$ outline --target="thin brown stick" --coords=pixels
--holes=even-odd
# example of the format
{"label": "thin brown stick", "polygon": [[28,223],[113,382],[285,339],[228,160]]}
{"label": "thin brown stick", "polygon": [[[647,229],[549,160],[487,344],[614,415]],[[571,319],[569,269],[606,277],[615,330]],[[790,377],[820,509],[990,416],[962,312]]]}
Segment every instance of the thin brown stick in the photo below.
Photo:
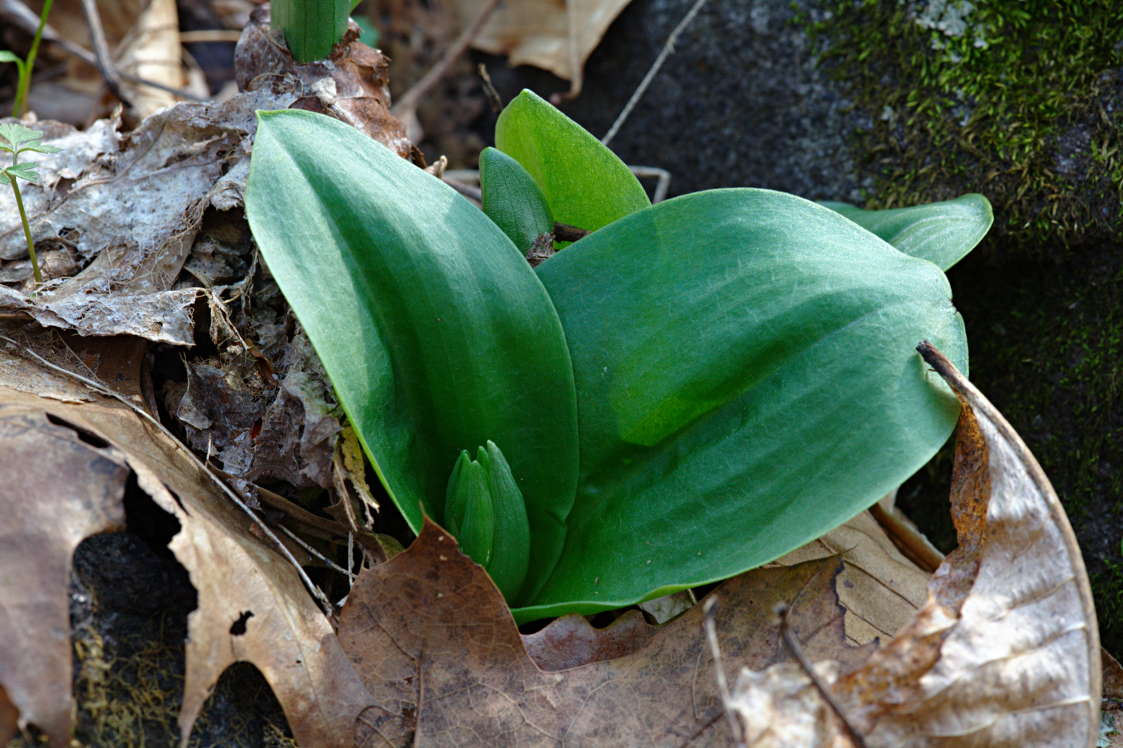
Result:
{"label": "thin brown stick", "polygon": [[461,33],[445,52],[437,63],[415,84],[406,92],[392,108],[391,113],[400,119],[405,118],[407,114],[415,111],[419,102],[445,75],[452,62],[463,53],[482,28],[498,6],[500,0],[486,0],[475,18]]}
{"label": "thin brown stick", "polygon": [[831,695],[827,687],[814,671],[813,667],[802,652],[800,645],[789,625],[788,620],[789,606],[782,602],[775,606],[774,610],[779,619],[780,636],[783,643],[808,678],[823,700],[839,720],[843,730],[855,748],[867,748],[864,740],[850,722],[840,706]]}
{"label": "thin brown stick", "polygon": [[731,699],[724,670],[714,619],[715,615],[716,600],[715,596],[709,596],[703,605],[703,624],[709,647],[715,663],[715,674],[724,710],[736,745],[740,748],[745,745],[745,738],[741,724],[730,707]]}
{"label": "thin brown stick", "polygon": [[492,81],[485,65],[481,63],[476,67],[483,84],[485,95],[489,101],[495,114],[501,112],[504,107],[502,99],[495,87]]}

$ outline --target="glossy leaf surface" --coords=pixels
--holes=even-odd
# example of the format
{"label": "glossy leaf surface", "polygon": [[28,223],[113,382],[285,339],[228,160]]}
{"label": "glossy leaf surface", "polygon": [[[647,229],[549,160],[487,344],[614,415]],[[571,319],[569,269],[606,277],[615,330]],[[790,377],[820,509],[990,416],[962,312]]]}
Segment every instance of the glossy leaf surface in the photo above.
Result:
{"label": "glossy leaf surface", "polygon": [[971,193],[952,200],[931,203],[905,208],[881,210],[864,210],[848,203],[824,201],[823,205],[841,214],[890,243],[904,253],[931,261],[944,270],[950,268],[979,243],[993,223],[993,213],[988,200],[982,195]]}
{"label": "glossy leaf surface", "polygon": [[562,559],[532,605],[515,611],[522,621],[573,610],[588,612],[621,606],[660,593],[725,578],[778,557],[852,517],[924,464],[947,439],[959,413],[956,401],[914,352],[918,341],[929,339],[961,366],[966,364],[966,338],[945,277],[933,264],[906,255],[832,211],[793,196],[762,190],[736,189],[693,194],[656,205],[586,237],[539,266],[538,273],[554,301],[569,341],[578,390],[581,474]]}
{"label": "glossy leaf surface", "polygon": [[500,150],[514,158],[530,173],[541,189],[556,221],[593,231],[650,204],[645,191],[631,171],[615,154],[579,125],[533,92],[523,90],[501,113],[496,124],[496,145]]}
{"label": "glossy leaf surface", "polygon": [[526,499],[533,544],[528,584],[549,572],[560,551],[577,475],[576,408],[572,369],[560,324],[549,297],[520,253],[490,220],[453,190],[350,127],[324,116],[301,111],[260,112],[245,206],[253,234],[270,269],[311,340],[382,481],[415,532],[421,527],[423,504],[430,517],[441,518],[448,477],[461,450],[473,450],[490,440],[501,448]]}
{"label": "glossy leaf surface", "polygon": [[542,234],[552,234],[554,221],[543,194],[529,173],[513,158],[495,148],[487,147],[480,153],[479,168],[483,212],[498,225],[524,255]]}

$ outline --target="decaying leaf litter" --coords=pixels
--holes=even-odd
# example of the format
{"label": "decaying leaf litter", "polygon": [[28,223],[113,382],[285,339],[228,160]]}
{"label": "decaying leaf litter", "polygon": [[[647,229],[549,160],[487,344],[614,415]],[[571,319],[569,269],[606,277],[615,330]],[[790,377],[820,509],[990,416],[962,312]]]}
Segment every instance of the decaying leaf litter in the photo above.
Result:
{"label": "decaying leaf litter", "polygon": [[[386,110],[385,67],[376,54],[358,48],[346,59],[261,78],[249,67],[256,58],[274,70],[275,49],[253,45],[252,28],[239,54],[243,83],[254,89],[219,105],[181,104],[123,136],[113,122],[94,129],[95,143],[61,129],[56,140],[73,139],[80,160],[41,168],[55,177],[37,197],[38,232],[60,236],[74,276],[62,271],[32,298],[11,287],[0,287],[8,315],[0,373],[5,469],[21,468],[3,500],[22,507],[28,494],[55,495],[5,529],[23,540],[10,563],[32,564],[6,601],[27,599],[26,578],[52,577],[35,589],[35,609],[15,610],[0,638],[27,661],[0,660],[0,737],[30,721],[60,744],[71,729],[65,638],[42,645],[25,637],[46,619],[66,631],[63,579],[72,547],[90,533],[120,528],[123,477],[133,474],[142,490],[183,525],[170,545],[200,595],[192,618],[182,725],[187,728],[225,665],[244,658],[264,672],[301,744],[342,744],[373,739],[458,742],[462,736],[541,743],[599,739],[663,744],[730,739],[698,608],[660,628],[627,616],[605,630],[571,617],[522,639],[490,582],[433,526],[406,553],[361,571],[336,621],[326,618],[268,534],[277,532],[238,509],[198,455],[220,468],[250,508],[260,508],[255,482],[309,489],[347,482],[332,451],[339,424],[331,396],[308,346],[254,257],[239,209],[255,109],[298,105],[332,113],[407,155],[409,146]],[[1008,624],[1018,607],[975,584],[983,569],[1021,579],[1023,570],[1010,562],[1018,531],[1036,534],[1047,516],[1061,534],[1043,541],[1050,558],[1032,589],[1058,590],[1079,600],[1078,615],[1051,638],[1047,629],[1025,642],[1024,653],[1072,666],[1049,683],[1057,690],[988,702],[976,688],[954,694],[974,702],[981,719],[1013,712],[1011,740],[1072,745],[1073,725],[1094,733],[1098,690],[1094,623],[1081,566],[1051,494],[1000,420],[989,432],[963,426],[968,441],[1004,455],[988,466],[991,487],[1022,479],[1021,487],[995,496],[1032,502],[1001,535],[987,530],[987,480],[965,469],[959,503],[975,507],[974,522],[960,523],[962,552],[940,567],[925,605],[925,575],[899,553],[867,515],[786,559],[787,568],[761,569],[717,589],[720,660],[732,684],[741,666],[766,674],[739,682],[728,708],[739,714],[784,710],[788,696],[817,705],[779,640],[771,611],[773,602],[790,604],[804,655],[839,662],[834,689],[874,746],[889,737],[923,743],[942,726],[939,682],[972,681],[990,666],[973,659],[968,612]],[[157,391],[145,385],[143,343],[195,348],[182,360],[182,377]],[[762,746],[810,728],[827,741],[839,739],[827,716],[805,725],[796,712],[751,739]],[[84,470],[83,497],[43,479]],[[161,413],[196,451],[195,458],[149,418]],[[1070,710],[1060,728],[1038,715],[1041,706],[1061,704]],[[300,534],[300,508],[268,496]],[[285,536],[285,549],[309,567],[320,563]],[[336,520],[337,544],[365,528]],[[142,191],[147,226],[127,223]],[[875,636],[885,640],[905,626],[900,637],[871,658]],[[80,220],[94,209],[117,229]],[[60,516],[69,518],[64,529],[36,538]],[[1023,671],[996,667],[998,679]],[[970,407],[987,409],[968,391]]]}

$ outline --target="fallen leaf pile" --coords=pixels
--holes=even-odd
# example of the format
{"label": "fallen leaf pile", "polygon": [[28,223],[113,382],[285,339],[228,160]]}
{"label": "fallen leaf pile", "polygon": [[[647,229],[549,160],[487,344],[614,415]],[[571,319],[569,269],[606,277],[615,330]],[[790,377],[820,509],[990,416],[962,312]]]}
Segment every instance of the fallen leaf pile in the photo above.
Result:
{"label": "fallen leaf pile", "polygon": [[[34,724],[53,745],[67,745],[75,724],[67,588],[73,551],[85,537],[125,527],[123,498],[130,481],[181,525],[169,545],[199,595],[188,621],[184,698],[178,723],[185,738],[223,670],[239,660],[255,664],[277,696],[297,742],[309,746],[449,744],[851,745],[842,722],[793,657],[806,658],[843,717],[869,746],[1094,745],[1100,733],[1100,667],[1096,625],[1083,564],[1060,505],[1035,460],[995,409],[935,352],[925,353],[963,403],[951,500],[960,546],[931,576],[908,560],[868,513],[769,566],[729,580],[713,590],[716,651],[707,644],[700,604],[659,626],[632,610],[601,627],[574,615],[523,636],[489,578],[440,527],[430,523],[408,549],[388,559],[348,502],[353,489],[371,507],[353,451],[342,442],[335,405],[312,351],[256,257],[240,209],[257,108],[301,107],[332,114],[408,157],[414,152],[388,109],[385,59],[359,44],[343,45],[331,61],[296,67],[280,52],[259,11],[238,48],[240,93],[222,104],[179,104],[149,117],[132,133],[106,119],[81,132],[49,122],[35,124],[61,152],[40,158],[44,183],[25,192],[52,279],[30,296],[19,228],[0,194],[0,372],[0,744]],[[323,598],[304,570],[320,563],[281,532],[291,529],[356,543],[369,552],[339,611]],[[331,490],[340,501],[332,520],[254,486],[265,478],[298,489]],[[587,40],[540,43],[500,32],[509,21],[497,15],[492,33],[514,51],[520,44],[588,56]],[[796,650],[786,642],[773,610],[786,605]],[[152,361],[177,371],[153,391]],[[600,5],[605,28],[624,3]]]}

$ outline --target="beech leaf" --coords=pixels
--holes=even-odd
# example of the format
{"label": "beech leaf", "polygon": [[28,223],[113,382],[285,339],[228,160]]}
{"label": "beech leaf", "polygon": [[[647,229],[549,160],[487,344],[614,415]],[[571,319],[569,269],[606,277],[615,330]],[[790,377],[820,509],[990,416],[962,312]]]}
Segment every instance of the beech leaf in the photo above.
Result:
{"label": "beech leaf", "polygon": [[[860,667],[833,681],[832,694],[868,746],[1095,746],[1098,737],[1101,678],[1098,633],[1088,580],[1078,547],[1058,499],[1037,462],[1005,419],[947,359],[928,344],[921,344],[922,355],[954,389],[962,404],[950,500],[960,545],[933,574],[927,602],[907,627]],[[772,678],[750,673],[739,682],[729,706],[741,718],[747,745],[777,745],[767,733],[756,732],[762,713],[784,714],[780,727],[789,735],[830,724],[811,745],[841,745],[842,733],[837,723],[825,723],[814,710],[785,710],[791,684],[773,688],[786,675],[807,683],[806,677],[786,667]]]}

